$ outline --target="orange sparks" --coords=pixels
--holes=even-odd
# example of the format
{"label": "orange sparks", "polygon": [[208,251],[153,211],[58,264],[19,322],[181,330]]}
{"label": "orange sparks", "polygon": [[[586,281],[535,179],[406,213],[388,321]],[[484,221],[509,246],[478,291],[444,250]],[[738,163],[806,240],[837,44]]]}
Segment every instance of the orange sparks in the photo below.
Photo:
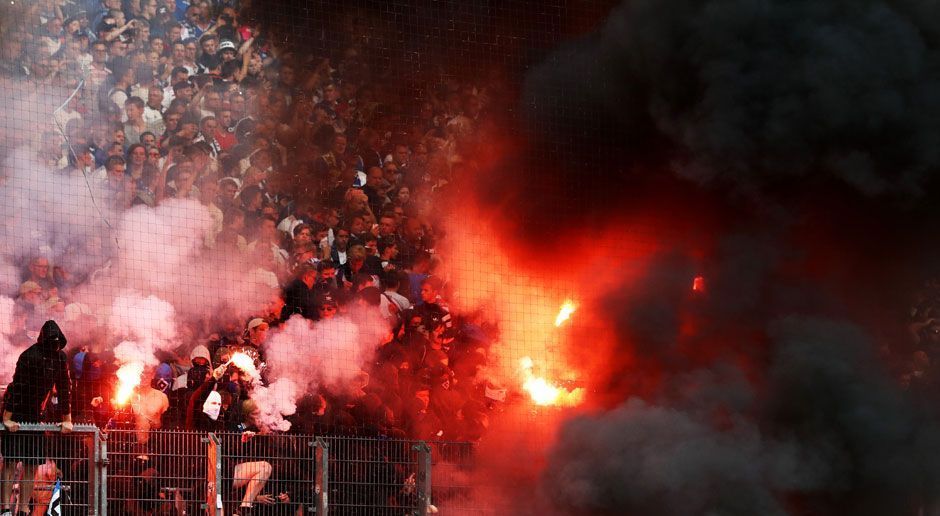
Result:
{"label": "orange sparks", "polygon": [[530,357],[524,357],[519,361],[522,369],[523,381],[522,387],[529,395],[536,405],[545,406],[577,406],[584,400],[584,388],[577,388],[570,390],[556,386],[546,379],[533,374],[534,362]]}
{"label": "orange sparks", "polygon": [[117,390],[114,400],[115,404],[119,406],[123,405],[127,402],[134,391],[141,383],[141,379],[144,369],[144,364],[137,362],[133,362],[121,366],[116,373],[119,381]]}
{"label": "orange sparks", "polygon": [[578,307],[572,300],[568,299],[562,305],[557,315],[554,323],[556,327],[560,327],[564,322],[568,320]]}

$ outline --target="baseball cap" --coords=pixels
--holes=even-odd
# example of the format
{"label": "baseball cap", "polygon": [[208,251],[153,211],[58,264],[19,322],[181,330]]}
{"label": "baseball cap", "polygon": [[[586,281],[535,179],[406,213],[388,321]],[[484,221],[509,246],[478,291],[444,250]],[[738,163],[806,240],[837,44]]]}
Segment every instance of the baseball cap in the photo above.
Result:
{"label": "baseball cap", "polygon": [[261,318],[255,318],[250,320],[247,326],[248,331],[263,325],[265,330],[269,327],[267,322],[266,322]]}
{"label": "baseball cap", "polygon": [[222,40],[218,47],[219,51],[226,50],[231,50],[235,51],[236,47],[234,43],[230,40]]}

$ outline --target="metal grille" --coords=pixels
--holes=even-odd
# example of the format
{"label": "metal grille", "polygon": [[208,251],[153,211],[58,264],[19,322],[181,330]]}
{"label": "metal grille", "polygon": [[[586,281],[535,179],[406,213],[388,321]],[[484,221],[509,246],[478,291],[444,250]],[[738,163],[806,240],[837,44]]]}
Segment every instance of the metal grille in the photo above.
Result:
{"label": "metal grille", "polygon": [[431,491],[433,495],[433,505],[447,514],[474,515],[491,514],[487,510],[481,507],[477,489],[479,488],[473,475],[474,460],[476,452],[476,443],[465,442],[437,441],[429,443],[431,451]]}
{"label": "metal grille", "polygon": [[34,514],[44,514],[48,505],[54,494],[56,483],[60,480],[59,499],[61,514],[96,514],[97,487],[95,461],[98,444],[98,431],[94,426],[76,425],[72,434],[62,434],[58,425],[42,424],[23,424],[18,432],[3,431],[0,435],[3,457],[3,466],[0,487],[3,511],[16,509]]}
{"label": "metal grille", "polygon": [[[317,437],[306,435],[268,434],[248,436],[236,433],[210,434],[184,431],[158,430],[141,434],[133,430],[114,429],[105,433],[90,425],[76,425],[74,434],[62,435],[57,425],[22,425],[21,432],[1,432],[5,454],[1,480],[3,510],[10,509],[11,497],[20,501],[20,510],[41,514],[59,478],[62,514],[122,515],[127,514],[239,514],[239,506],[248,499],[256,507],[251,514],[324,514],[357,516],[426,515],[431,502],[445,511],[462,514],[488,514],[474,504],[470,478],[475,448],[472,443],[434,442],[355,437]],[[35,502],[32,507],[25,505],[31,495]]]}
{"label": "metal grille", "polygon": [[220,433],[216,435],[219,445],[221,465],[220,492],[226,514],[235,514],[243,503],[258,507],[269,506],[271,513],[296,515],[300,509],[302,515],[315,513],[316,492],[316,437],[300,435]]}
{"label": "metal grille", "polygon": [[344,437],[329,437],[323,439],[329,444],[329,506],[331,515],[353,515],[357,516],[418,514],[421,507],[419,494],[420,476],[418,443],[414,441]]}
{"label": "metal grille", "polygon": [[131,514],[197,514],[202,507],[206,496],[208,437],[204,434],[181,431],[161,430],[140,434],[132,430],[112,430],[107,433],[107,512],[112,515]]}

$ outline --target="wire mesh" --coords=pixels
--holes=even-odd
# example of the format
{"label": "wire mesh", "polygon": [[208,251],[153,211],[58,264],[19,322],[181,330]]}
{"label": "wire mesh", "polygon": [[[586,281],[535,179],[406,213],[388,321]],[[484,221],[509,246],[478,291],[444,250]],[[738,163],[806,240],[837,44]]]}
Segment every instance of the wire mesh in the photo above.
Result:
{"label": "wire mesh", "polygon": [[108,458],[106,504],[110,515],[145,513],[168,514],[196,514],[205,501],[207,440],[205,433],[165,430],[154,431],[144,434],[129,430],[112,430],[107,433]]}
{"label": "wire mesh", "polygon": [[316,453],[314,436],[301,435],[234,433],[217,434],[221,451],[221,495],[226,514],[237,514],[243,504],[259,508],[261,512],[271,512],[279,514],[310,514],[314,512],[316,493]]}
{"label": "wire mesh", "polygon": [[417,486],[419,470],[418,453],[415,447],[417,441],[350,437],[328,437],[323,439],[329,444],[329,500],[330,514],[339,515],[371,516],[413,514],[420,509]]}
{"label": "wire mesh", "polygon": [[479,487],[474,481],[473,472],[477,444],[469,442],[438,441],[429,443],[431,450],[431,479],[432,503],[440,509],[450,513],[457,512],[462,515],[490,514],[485,508],[479,505],[479,499],[475,496]]}
{"label": "wire mesh", "polygon": [[[61,514],[96,514],[95,470],[93,466],[97,441],[97,428],[80,424],[69,434],[62,434],[58,425],[40,424],[23,424],[18,432],[0,431],[3,452],[2,469],[0,476],[0,506],[4,512],[22,511],[31,514],[45,514],[52,497],[58,497]],[[57,480],[59,488],[56,494]]]}

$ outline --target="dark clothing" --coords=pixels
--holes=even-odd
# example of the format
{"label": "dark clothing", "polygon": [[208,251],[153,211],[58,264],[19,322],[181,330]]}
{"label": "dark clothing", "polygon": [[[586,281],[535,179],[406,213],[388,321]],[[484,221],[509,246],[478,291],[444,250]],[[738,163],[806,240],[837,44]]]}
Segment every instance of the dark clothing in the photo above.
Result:
{"label": "dark clothing", "polygon": [[380,277],[384,275],[380,259],[375,256],[367,256],[363,264],[358,271],[353,271],[349,260],[338,269],[338,282],[346,281],[353,282],[357,273],[364,273]]}
{"label": "dark clothing", "polygon": [[[35,423],[41,422],[43,413],[53,388],[55,386],[57,401],[56,412],[61,415],[71,415],[71,396],[68,360],[63,349],[68,341],[54,321],[49,320],[43,325],[36,343],[24,351],[18,358],[12,382],[8,386],[4,400],[4,410],[12,413],[11,419],[16,422]],[[6,461],[19,459],[30,466],[44,463],[46,438],[40,433],[17,432],[4,434],[0,451]]]}
{"label": "dark clothing", "polygon": [[381,153],[373,149],[366,148],[362,151],[361,156],[364,171],[374,167],[383,168],[383,159]]}
{"label": "dark clothing", "polygon": [[59,414],[71,414],[71,385],[66,354],[63,350],[67,341],[56,323],[50,320],[43,325],[37,342],[22,353],[17,362],[12,382],[8,386],[4,402],[4,410],[12,413],[12,420],[19,422],[40,422],[44,404],[55,386]]}
{"label": "dark clothing", "polygon": [[316,301],[317,289],[308,287],[301,279],[296,279],[287,286],[284,291],[285,306],[283,308],[281,314],[281,320],[285,321],[295,314],[299,314],[308,319],[317,319]]}
{"label": "dark clothing", "polygon": [[365,186],[361,189],[365,193],[369,200],[368,204],[374,215],[378,218],[381,214],[381,211],[387,198],[374,188],[368,185]]}
{"label": "dark clothing", "polygon": [[186,430],[192,430],[208,432],[219,432],[228,430],[223,412],[215,421],[202,411],[203,406],[210,392],[215,389],[217,382],[213,379],[203,383],[191,396],[187,408],[187,414],[185,426]]}

